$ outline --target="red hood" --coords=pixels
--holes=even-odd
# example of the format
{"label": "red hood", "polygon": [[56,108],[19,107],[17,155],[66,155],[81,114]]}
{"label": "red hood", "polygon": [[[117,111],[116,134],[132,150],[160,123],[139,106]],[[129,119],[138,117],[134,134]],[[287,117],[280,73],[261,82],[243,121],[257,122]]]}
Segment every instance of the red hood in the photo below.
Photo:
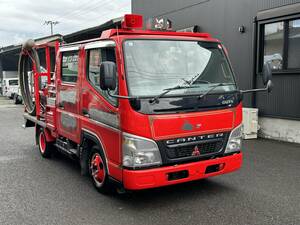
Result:
{"label": "red hood", "polygon": [[236,108],[232,108],[230,109],[201,112],[171,115],[155,115],[149,117],[151,130],[153,139],[158,140],[165,139],[182,137],[187,136],[192,136],[202,134],[224,132],[232,130],[234,126],[236,117]]}

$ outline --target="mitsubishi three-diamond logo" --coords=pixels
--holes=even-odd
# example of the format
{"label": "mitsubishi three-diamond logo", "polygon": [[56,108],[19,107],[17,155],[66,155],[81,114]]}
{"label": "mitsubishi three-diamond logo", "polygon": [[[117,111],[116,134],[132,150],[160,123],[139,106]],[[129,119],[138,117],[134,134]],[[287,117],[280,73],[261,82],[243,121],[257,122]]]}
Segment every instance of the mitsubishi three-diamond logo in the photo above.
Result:
{"label": "mitsubishi three-diamond logo", "polygon": [[199,156],[200,155],[200,151],[198,147],[199,146],[195,146],[193,152],[192,151],[192,156]]}

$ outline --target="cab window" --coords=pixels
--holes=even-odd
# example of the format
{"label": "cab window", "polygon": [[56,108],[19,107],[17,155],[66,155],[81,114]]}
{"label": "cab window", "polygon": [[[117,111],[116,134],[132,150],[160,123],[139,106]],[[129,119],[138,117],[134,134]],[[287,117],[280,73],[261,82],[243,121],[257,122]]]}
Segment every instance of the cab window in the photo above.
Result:
{"label": "cab window", "polygon": [[62,55],[62,65],[61,76],[61,80],[64,82],[72,83],[76,83],[78,75],[78,51],[71,51],[69,52],[63,52]]}
{"label": "cab window", "polygon": [[[117,99],[108,95],[107,91],[101,89],[100,84],[100,75],[101,77],[100,70],[100,66],[102,62],[107,61],[115,62],[116,64],[115,49],[110,47],[111,48],[101,48],[88,50],[87,54],[88,58],[87,67],[87,74],[89,82],[90,82],[100,94],[112,104],[116,106],[117,106]],[[118,85],[116,85],[116,89],[111,91],[112,94],[118,94]]]}

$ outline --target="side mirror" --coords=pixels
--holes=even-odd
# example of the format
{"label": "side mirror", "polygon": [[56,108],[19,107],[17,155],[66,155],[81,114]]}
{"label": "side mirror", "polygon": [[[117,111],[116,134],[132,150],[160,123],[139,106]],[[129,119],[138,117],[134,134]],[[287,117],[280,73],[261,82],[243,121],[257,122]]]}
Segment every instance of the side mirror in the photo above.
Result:
{"label": "side mirror", "polygon": [[113,62],[109,61],[105,61],[101,63],[100,68],[100,88],[103,90],[114,90],[116,87],[116,64]]}
{"label": "side mirror", "polygon": [[263,82],[264,85],[268,85],[268,82],[271,81],[272,77],[272,68],[270,63],[269,62],[265,62],[263,68],[263,72],[262,76]]}

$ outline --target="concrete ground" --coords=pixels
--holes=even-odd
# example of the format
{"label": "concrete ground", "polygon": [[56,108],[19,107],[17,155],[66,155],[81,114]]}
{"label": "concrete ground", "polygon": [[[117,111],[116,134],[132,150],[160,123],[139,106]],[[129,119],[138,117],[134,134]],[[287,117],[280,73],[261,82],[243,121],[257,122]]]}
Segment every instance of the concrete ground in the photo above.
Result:
{"label": "concrete ground", "polygon": [[300,145],[290,144],[264,140],[244,141],[244,163],[242,169],[234,173],[190,183],[140,192],[129,195],[117,196],[104,196],[95,191],[89,179],[81,176],[78,164],[61,156],[57,156],[50,160],[42,159],[34,142],[34,133],[32,128],[22,129],[22,107],[0,107],[0,225],[8,225],[77,224],[101,224],[105,225],[116,224],[128,225],[133,224],[189,225],[212,224],[240,225],[245,224],[271,224],[300,225]]}
{"label": "concrete ground", "polygon": [[13,107],[16,105],[12,102],[14,101],[7,98],[8,97],[0,96],[0,108],[4,108]]}

